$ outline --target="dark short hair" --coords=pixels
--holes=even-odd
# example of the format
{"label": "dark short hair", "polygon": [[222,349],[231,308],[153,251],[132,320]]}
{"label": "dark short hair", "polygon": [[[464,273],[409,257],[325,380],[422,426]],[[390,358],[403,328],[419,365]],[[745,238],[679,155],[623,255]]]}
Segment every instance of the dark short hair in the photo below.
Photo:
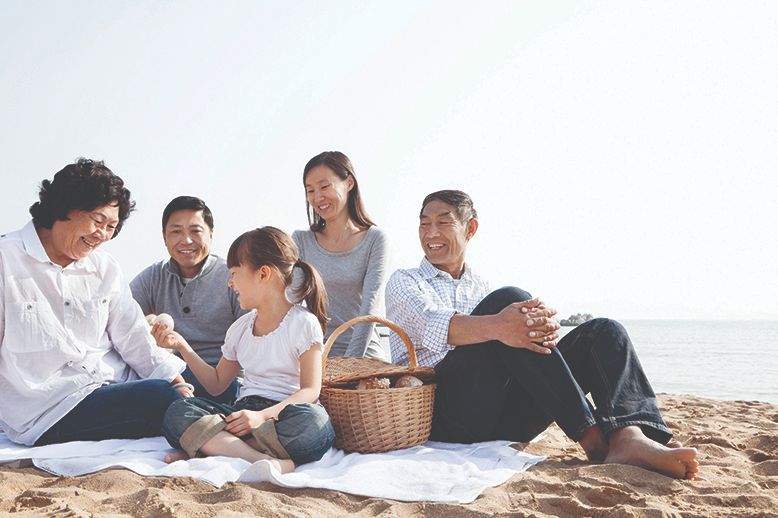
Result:
{"label": "dark short hair", "polygon": [[[324,166],[332,170],[340,179],[345,180],[351,175],[354,185],[348,194],[347,205],[349,217],[359,228],[366,229],[375,225],[368,215],[363,205],[361,198],[358,184],[351,161],[344,153],[337,151],[325,151],[309,160],[304,168],[303,181],[305,185],[305,180],[310,170],[318,166]],[[325,227],[326,221],[318,215],[308,202],[306,196],[306,205],[309,224],[312,231],[320,231]]]}
{"label": "dark short hair", "polygon": [[432,201],[437,200],[450,205],[455,208],[456,214],[460,222],[467,223],[472,219],[477,218],[477,212],[473,205],[473,202],[469,195],[462,191],[456,190],[441,190],[429,194],[425,197],[421,207],[420,218],[425,206]]}
{"label": "dark short hair", "polygon": [[173,212],[181,210],[187,210],[202,211],[204,220],[212,232],[214,225],[213,216],[211,211],[202,199],[191,196],[180,196],[173,199],[164,209],[162,217],[162,230],[165,231],[167,223]]}
{"label": "dark short hair", "polygon": [[39,201],[34,203],[29,209],[35,227],[51,229],[55,222],[68,220],[68,214],[75,210],[88,212],[105,205],[118,205],[118,221],[112,239],[118,235],[124,222],[135,208],[135,202],[131,200],[131,193],[124,185],[123,180],[112,172],[103,162],[79,157],[75,163],[66,166],[55,174],[52,181],[45,179],[41,182],[39,192]]}

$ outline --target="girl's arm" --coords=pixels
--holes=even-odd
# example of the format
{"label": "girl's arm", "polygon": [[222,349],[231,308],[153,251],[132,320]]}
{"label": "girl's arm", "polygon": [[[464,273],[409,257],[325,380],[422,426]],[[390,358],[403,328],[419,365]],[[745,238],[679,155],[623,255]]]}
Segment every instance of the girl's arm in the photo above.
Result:
{"label": "girl's arm", "polygon": [[322,347],[321,343],[316,343],[307,351],[300,356],[300,389],[282,401],[261,411],[241,410],[226,416],[227,426],[223,429],[239,437],[249,434],[254,429],[269,419],[277,419],[280,412],[289,404],[304,403],[313,403],[318,400],[321,388],[322,378]]}
{"label": "girl's arm", "polygon": [[240,369],[240,364],[236,361],[228,360],[222,357],[215,368],[204,362],[180,334],[174,331],[169,331],[166,325],[156,323],[151,330],[158,346],[179,352],[198,380],[209,393],[215,396],[221,394],[230,385],[237,375]]}

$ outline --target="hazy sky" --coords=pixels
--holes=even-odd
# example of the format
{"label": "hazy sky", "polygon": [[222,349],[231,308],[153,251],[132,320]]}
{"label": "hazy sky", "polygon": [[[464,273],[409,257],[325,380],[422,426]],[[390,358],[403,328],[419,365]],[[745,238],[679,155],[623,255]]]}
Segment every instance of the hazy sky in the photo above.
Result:
{"label": "hazy sky", "polygon": [[201,195],[216,214],[215,251],[223,255],[233,239],[245,230],[270,223],[289,231],[306,226],[301,170],[308,159],[324,150],[341,150],[353,159],[369,213],[391,237],[392,268],[417,266],[422,254],[417,239],[418,206],[426,193],[456,187],[473,195],[482,225],[469,248],[469,262],[497,286],[514,283],[544,298],[564,315],[580,311],[619,318],[778,318],[778,208],[778,2],[518,2],[379,2],[13,1],[0,1],[0,58],[1,232],[25,225],[40,182],[79,156],[101,159],[127,182],[139,207],[109,250],[121,260],[128,278],[165,255],[160,228],[161,210],[177,194]]}

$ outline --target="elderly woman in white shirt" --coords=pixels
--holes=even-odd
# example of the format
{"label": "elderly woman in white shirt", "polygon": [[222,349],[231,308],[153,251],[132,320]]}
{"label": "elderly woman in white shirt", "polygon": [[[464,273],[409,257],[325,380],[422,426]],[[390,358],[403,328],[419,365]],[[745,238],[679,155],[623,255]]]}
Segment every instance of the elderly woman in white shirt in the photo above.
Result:
{"label": "elderly woman in white shirt", "polygon": [[160,435],[162,419],[169,403],[192,394],[180,374],[185,366],[182,360],[156,347],[140,309],[135,302],[115,260],[98,247],[118,234],[134,205],[123,181],[102,163],[81,159],[58,172],[51,181],[42,181],[38,201],[29,208],[33,219],[24,228],[0,237],[0,427],[12,441],[28,445],[40,445],[78,440],[97,440],[113,438],[135,438]]}

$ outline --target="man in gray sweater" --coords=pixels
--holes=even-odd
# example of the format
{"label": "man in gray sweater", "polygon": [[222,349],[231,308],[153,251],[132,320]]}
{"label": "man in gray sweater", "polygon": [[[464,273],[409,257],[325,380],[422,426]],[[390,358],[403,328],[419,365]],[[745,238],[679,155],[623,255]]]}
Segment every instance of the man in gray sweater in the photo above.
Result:
{"label": "man in gray sweater", "polygon": [[[202,199],[189,196],[181,196],[172,200],[163,211],[162,222],[163,238],[171,258],[152,264],[137,275],[130,284],[133,296],[146,315],[166,313],[172,316],[176,330],[188,341],[204,361],[213,366],[219,362],[226,332],[233,322],[245,312],[241,309],[235,292],[226,285],[230,275],[224,259],[209,252],[213,236],[213,215]],[[216,396],[208,394],[188,367],[183,373],[184,378],[195,387],[194,395],[220,402],[234,402],[238,387],[237,380],[222,394]]]}

